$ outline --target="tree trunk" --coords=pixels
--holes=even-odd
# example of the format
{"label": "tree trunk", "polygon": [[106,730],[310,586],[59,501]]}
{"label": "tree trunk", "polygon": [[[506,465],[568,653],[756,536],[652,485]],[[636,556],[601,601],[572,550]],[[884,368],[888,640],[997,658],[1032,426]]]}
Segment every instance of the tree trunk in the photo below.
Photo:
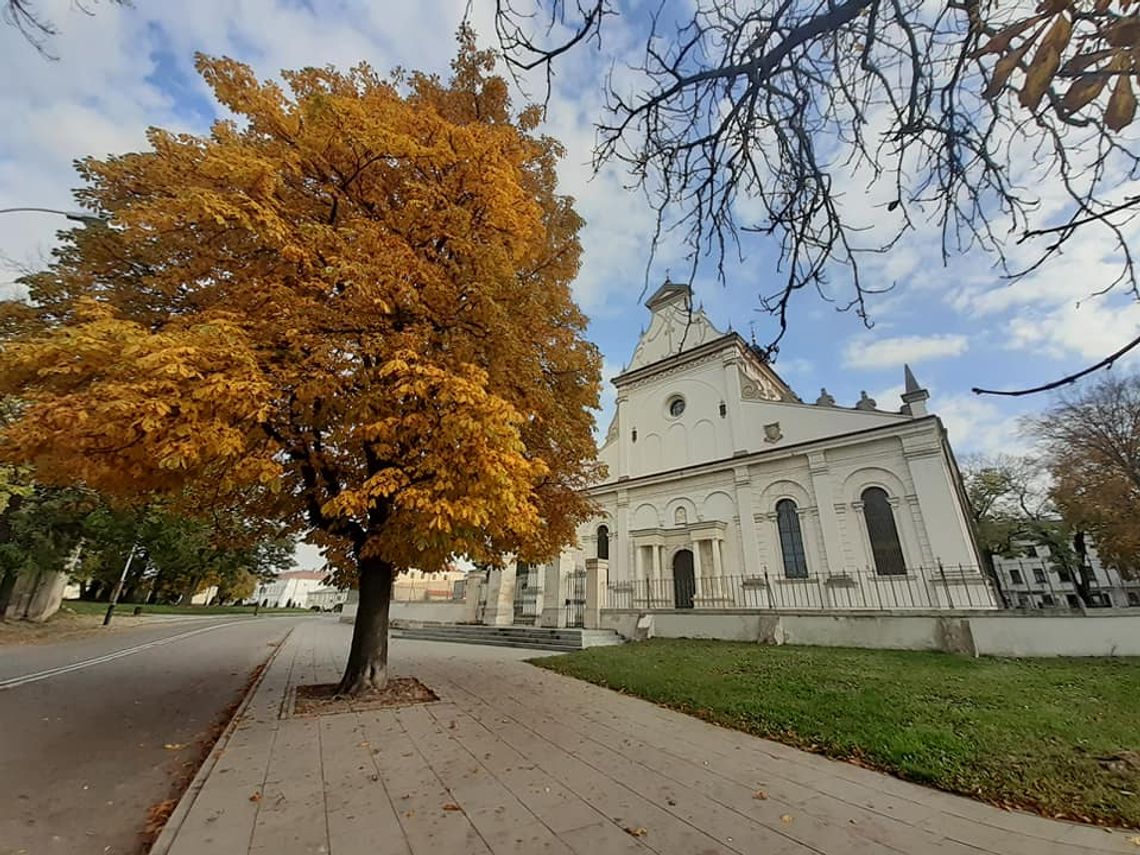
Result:
{"label": "tree trunk", "polygon": [[338,695],[357,696],[370,691],[385,689],[388,678],[388,641],[389,607],[395,570],[390,563],[377,558],[364,558],[358,562],[359,590],[359,602],[346,669],[337,690]]}
{"label": "tree trunk", "polygon": [[3,619],[10,603],[13,591],[19,574],[13,570],[6,570],[0,582],[0,619]]}

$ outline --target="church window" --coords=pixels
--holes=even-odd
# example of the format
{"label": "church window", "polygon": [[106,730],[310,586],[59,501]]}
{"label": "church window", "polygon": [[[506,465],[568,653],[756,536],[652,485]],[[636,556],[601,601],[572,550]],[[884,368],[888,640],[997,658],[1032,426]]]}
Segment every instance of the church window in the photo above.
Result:
{"label": "church window", "polygon": [[721,401],[719,404],[719,414],[721,418],[725,418],[727,413],[727,408],[725,402]]}
{"label": "church window", "polygon": [[786,578],[806,578],[808,573],[800,523],[795,502],[789,499],[783,499],[776,504],[778,530]]}
{"label": "church window", "polygon": [[905,562],[892,509],[886,491],[879,487],[868,487],[862,494],[864,516],[871,545],[875,569],[877,575],[902,575],[906,573]]}
{"label": "church window", "polygon": [[597,559],[609,559],[609,533],[607,525],[600,525],[597,530]]}
{"label": "church window", "polygon": [[668,405],[668,412],[674,418],[679,417],[685,412],[685,399],[679,396],[671,398]]}

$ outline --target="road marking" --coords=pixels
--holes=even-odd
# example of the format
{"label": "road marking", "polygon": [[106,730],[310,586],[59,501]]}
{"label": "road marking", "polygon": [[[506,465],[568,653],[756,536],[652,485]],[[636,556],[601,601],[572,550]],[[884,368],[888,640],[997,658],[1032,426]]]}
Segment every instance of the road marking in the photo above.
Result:
{"label": "road marking", "polygon": [[244,621],[232,621],[197,629],[116,651],[112,653],[75,663],[0,681],[0,691],[36,682],[56,676],[107,662],[202,633],[246,622]]}

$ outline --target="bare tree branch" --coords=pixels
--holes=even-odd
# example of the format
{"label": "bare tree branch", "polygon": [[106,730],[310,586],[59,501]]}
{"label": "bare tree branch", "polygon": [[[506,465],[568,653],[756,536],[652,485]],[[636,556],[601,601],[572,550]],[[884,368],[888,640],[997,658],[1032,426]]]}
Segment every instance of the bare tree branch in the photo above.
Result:
{"label": "bare tree branch", "polygon": [[[698,0],[695,10],[668,22],[665,3],[648,19],[643,56],[637,67],[610,72],[606,115],[599,121],[594,166],[621,163],[650,200],[657,216],[649,263],[665,236],[680,236],[694,272],[709,257],[723,283],[726,261],[742,255],[741,238],[751,233],[773,241],[779,252],[779,282],[758,294],[761,307],[775,317],[779,329],[766,350],[773,358],[786,329],[792,296],[803,288],[856,313],[870,326],[866,297],[891,285],[868,280],[864,261],[894,249],[906,233],[932,222],[940,231],[942,259],[977,250],[994,257],[1003,278],[1027,278],[1056,256],[1079,229],[1106,229],[1120,263],[1119,274],[1097,293],[1121,286],[1140,297],[1132,253],[1119,215],[1132,207],[1111,199],[1122,183],[1140,178],[1140,152],[1118,132],[1132,120],[1135,104],[1131,88],[1140,51],[1140,19],[1128,3],[1055,0],[1033,9],[986,0],[965,0],[933,5],[916,0]],[[618,11],[614,0],[531,0],[498,0],[496,28],[506,60],[523,71],[549,67],[575,45],[599,43],[605,19]],[[1041,206],[1043,190],[1062,191],[1062,210]],[[1041,238],[1049,241],[1027,260],[1022,251]],[[863,185],[863,194],[842,189],[853,180]]]}

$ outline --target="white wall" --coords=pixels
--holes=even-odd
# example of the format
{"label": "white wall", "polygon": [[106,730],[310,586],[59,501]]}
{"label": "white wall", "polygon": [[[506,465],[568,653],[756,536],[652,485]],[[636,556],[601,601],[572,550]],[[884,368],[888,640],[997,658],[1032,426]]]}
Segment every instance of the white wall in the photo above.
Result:
{"label": "white wall", "polygon": [[474,623],[474,603],[429,601],[391,601],[389,615],[390,622],[395,623],[402,621],[417,621],[447,623]]}
{"label": "white wall", "polygon": [[[1093,616],[1042,613],[1018,614],[933,612],[913,614],[718,613],[693,611],[652,613],[648,635],[672,638],[709,638],[766,643],[887,649],[931,650],[1004,657],[1071,657],[1140,656],[1140,614],[1123,613]],[[604,610],[601,617],[602,628],[611,628],[628,638],[638,637],[636,612]]]}
{"label": "white wall", "polygon": [[971,619],[970,624],[975,644],[980,654],[1017,657],[1086,656],[1140,656],[1140,615],[1129,614],[1105,616],[1016,614],[987,616],[985,620]]}

